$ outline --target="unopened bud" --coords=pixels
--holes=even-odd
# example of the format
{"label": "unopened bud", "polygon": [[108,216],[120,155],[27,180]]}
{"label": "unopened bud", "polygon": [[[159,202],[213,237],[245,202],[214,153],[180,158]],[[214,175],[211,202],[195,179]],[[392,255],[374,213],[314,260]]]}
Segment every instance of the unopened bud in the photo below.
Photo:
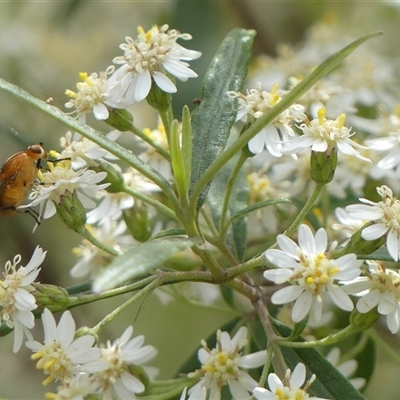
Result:
{"label": "unopened bud", "polygon": [[127,110],[123,109],[111,109],[113,110],[109,110],[109,117],[105,122],[109,125],[122,132],[131,130],[133,122],[133,117]]}
{"label": "unopened bud", "polygon": [[361,313],[356,309],[353,310],[350,316],[350,324],[354,329],[358,331],[362,330],[366,330],[373,326],[375,323],[380,317],[381,316],[377,310],[377,307],[375,307],[366,313]]}
{"label": "unopened bud", "polygon": [[313,181],[319,184],[327,184],[333,179],[335,170],[337,165],[337,152],[336,147],[328,152],[318,152],[312,151],[310,161],[310,175]]}
{"label": "unopened bud", "polygon": [[56,209],[59,216],[68,227],[76,232],[80,232],[85,229],[86,217],[86,212],[82,204],[76,194],[76,192],[72,193],[66,191],[60,198],[60,203],[56,204]]}
{"label": "unopened bud", "polygon": [[147,97],[147,101],[149,105],[159,111],[165,111],[169,108],[172,98],[171,94],[163,91],[153,82],[151,89]]}
{"label": "unopened bud", "polygon": [[37,304],[39,309],[48,308],[52,313],[57,312],[64,311],[67,309],[69,302],[69,294],[64,288],[49,284],[34,284],[35,290],[32,294],[34,295]]}

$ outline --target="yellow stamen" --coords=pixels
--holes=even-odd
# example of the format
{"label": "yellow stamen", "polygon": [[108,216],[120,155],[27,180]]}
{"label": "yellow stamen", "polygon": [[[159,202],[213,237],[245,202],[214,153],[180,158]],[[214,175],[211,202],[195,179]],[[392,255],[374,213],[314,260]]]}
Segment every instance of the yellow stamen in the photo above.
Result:
{"label": "yellow stamen", "polygon": [[142,26],[139,25],[137,28],[137,31],[139,35],[145,34],[145,32]]}
{"label": "yellow stamen", "polygon": [[318,117],[319,121],[319,124],[322,125],[324,124],[326,117],[326,109],[322,107],[323,108],[320,108],[317,112]]}
{"label": "yellow stamen", "polygon": [[88,75],[86,72],[81,72],[80,71],[79,76],[82,81],[87,81]]}
{"label": "yellow stamen", "polygon": [[77,98],[77,93],[74,92],[74,91],[67,89],[65,91],[65,95],[66,95],[72,98]]}
{"label": "yellow stamen", "polygon": [[38,351],[40,352],[37,352],[31,355],[31,359],[34,360],[39,359],[37,358],[42,358],[44,355],[43,351]]}
{"label": "yellow stamen", "polygon": [[346,118],[346,114],[342,113],[344,114],[342,114],[336,119],[337,125],[338,128],[342,128],[344,126]]}
{"label": "yellow stamen", "polygon": [[42,383],[43,386],[46,386],[51,383],[54,379],[52,376],[49,376],[49,377],[45,379]]}
{"label": "yellow stamen", "polygon": [[51,369],[51,368],[56,362],[56,358],[53,358],[47,362],[44,366],[44,369],[49,370],[47,369]]}
{"label": "yellow stamen", "polygon": [[307,277],[306,280],[307,284],[311,284],[314,283],[314,278],[311,276]]}

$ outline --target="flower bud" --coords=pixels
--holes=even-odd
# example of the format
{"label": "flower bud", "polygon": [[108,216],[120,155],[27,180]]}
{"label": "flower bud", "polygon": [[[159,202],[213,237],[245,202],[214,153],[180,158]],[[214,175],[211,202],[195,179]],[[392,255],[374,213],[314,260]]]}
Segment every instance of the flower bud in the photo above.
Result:
{"label": "flower bud", "polygon": [[32,294],[34,295],[37,304],[39,309],[48,308],[52,313],[66,310],[68,306],[69,302],[69,294],[64,288],[49,284],[34,284],[35,290]]}
{"label": "flower bud", "polygon": [[107,192],[112,193],[118,193],[123,191],[124,187],[124,179],[122,174],[118,167],[106,161],[103,160],[99,163],[98,167],[94,168],[98,172],[102,171],[108,174],[102,182],[111,184],[106,188]]}
{"label": "flower bud", "polygon": [[356,232],[352,235],[348,243],[345,248],[345,253],[354,253],[358,255],[367,255],[372,253],[378,249],[385,244],[386,240],[385,236],[372,240],[366,240],[362,237],[362,233],[363,229],[375,223],[373,222],[369,222],[366,224]]}
{"label": "flower bud", "polygon": [[353,310],[350,316],[350,325],[355,331],[366,330],[373,326],[378,319],[379,319],[381,315],[377,312],[377,307],[375,307],[366,313],[361,313],[356,309]]}
{"label": "flower bud", "polygon": [[330,182],[333,178],[334,174],[337,164],[337,151],[335,147],[329,152],[318,152],[312,151],[310,161],[310,175],[313,181],[319,184],[326,184]]}
{"label": "flower bud", "polygon": [[132,208],[128,210],[124,210],[123,214],[124,220],[130,232],[134,238],[140,242],[145,242],[150,238],[151,232],[151,225],[149,220],[146,206],[141,202],[135,199],[135,203]]}
{"label": "flower bud", "polygon": [[67,191],[62,195],[60,197],[60,203],[56,204],[56,209],[59,216],[68,227],[76,232],[80,232],[85,229],[86,217],[86,212],[82,204],[77,196],[76,192],[72,193]]}
{"label": "flower bud", "polygon": [[155,84],[153,83],[151,87],[151,89],[147,97],[147,101],[149,105],[159,111],[166,111],[170,105],[172,98],[171,94],[163,91]]}
{"label": "flower bud", "polygon": [[127,110],[123,109],[112,109],[110,110],[109,111],[109,117],[105,122],[109,125],[122,132],[131,130],[133,122],[133,116]]}

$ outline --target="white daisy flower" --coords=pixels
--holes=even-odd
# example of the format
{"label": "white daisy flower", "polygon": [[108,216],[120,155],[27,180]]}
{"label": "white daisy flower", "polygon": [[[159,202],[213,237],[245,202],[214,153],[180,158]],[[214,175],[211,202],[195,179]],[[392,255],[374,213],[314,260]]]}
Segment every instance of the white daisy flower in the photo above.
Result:
{"label": "white daisy flower", "polygon": [[120,48],[124,51],[124,55],[114,58],[113,62],[120,66],[106,82],[104,95],[106,99],[105,103],[111,107],[120,108],[125,108],[146,98],[150,91],[153,82],[163,91],[169,93],[176,93],[176,87],[167,74],[168,73],[183,81],[198,75],[188,67],[189,65],[186,61],[194,60],[201,56],[200,52],[186,49],[177,43],[177,39],[190,40],[191,36],[187,34],[182,34],[176,30],[168,30],[168,24],[160,27],[154,26],[146,33],[142,27],[138,28],[139,35],[136,39],[126,36],[126,43],[121,44]]}
{"label": "white daisy flower", "polygon": [[382,201],[377,202],[373,202],[360,197],[360,201],[365,204],[350,205],[346,207],[346,210],[352,217],[369,221],[374,221],[375,223],[363,229],[362,234],[362,238],[366,240],[374,240],[386,235],[386,244],[388,252],[395,261],[399,261],[400,251],[400,202],[393,194],[392,190],[388,187],[384,185],[377,188],[377,192],[382,197]]}
{"label": "white daisy flower", "polygon": [[[278,116],[271,124],[266,126],[255,136],[248,142],[248,148],[253,154],[257,154],[263,151],[264,147],[273,155],[277,157],[281,156],[282,142],[289,140],[289,136],[295,135],[291,123],[292,121],[299,122],[304,119],[304,106],[297,104],[293,104]],[[248,90],[246,95],[233,91],[227,93],[232,98],[237,98],[239,102],[238,112],[236,117],[236,121],[242,120],[245,124],[259,118],[280,101],[284,93],[278,90],[278,85],[276,84],[272,87],[271,92],[263,91],[259,82],[257,88]]]}
{"label": "white daisy flower", "polygon": [[97,184],[106,178],[106,172],[96,172],[92,170],[83,170],[75,171],[70,168],[70,162],[63,161],[56,164],[48,163],[49,170],[40,174],[40,183],[35,186],[29,197],[32,201],[28,204],[21,207],[26,208],[32,207],[40,205],[40,210],[39,215],[45,219],[52,217],[56,212],[56,204],[60,204],[64,195],[68,193],[71,195],[77,194],[78,198],[85,209],[94,208],[97,204],[90,198],[96,196],[97,192],[109,186],[109,183],[101,184]]}
{"label": "white daisy flower", "polygon": [[205,387],[210,390],[208,400],[221,400],[221,386],[228,385],[233,398],[238,399],[245,400],[250,398],[250,392],[257,386],[257,382],[243,369],[259,367],[265,363],[266,357],[266,350],[242,356],[241,351],[247,343],[247,328],[243,326],[239,329],[232,339],[228,332],[217,331],[217,346],[213,349],[209,349],[206,342],[202,340],[202,347],[198,352],[198,357],[203,367],[187,375],[190,377],[201,377],[201,380],[188,391],[191,394],[200,387]]}
{"label": "white daisy flower", "polygon": [[337,281],[345,282],[359,277],[362,261],[357,261],[356,254],[347,254],[337,259],[330,258],[331,251],[326,253],[328,241],[325,229],[320,228],[313,237],[310,227],[303,224],[299,227],[298,236],[299,245],[284,235],[278,235],[277,241],[281,250],[269,249],[264,254],[268,261],[275,264],[278,268],[263,272],[265,278],[278,284],[287,282],[291,284],[279,290],[270,298],[274,304],[284,304],[295,301],[292,313],[293,322],[299,322],[310,312],[311,322],[318,322],[321,318],[322,313],[323,297],[328,295],[338,307],[346,311],[350,311],[354,308],[350,298],[337,283]]}
{"label": "white daisy flower", "polygon": [[354,359],[349,359],[340,363],[341,350],[337,347],[333,347],[325,357],[344,377],[348,378],[349,382],[358,390],[365,386],[366,382],[365,378],[360,377],[354,378],[350,378],[356,371],[358,366],[358,362]]}
{"label": "white daisy flower", "polygon": [[301,388],[305,381],[306,377],[306,368],[304,364],[300,363],[297,364],[292,373],[289,369],[286,371],[286,375],[283,381],[274,373],[270,373],[268,376],[268,385],[270,390],[260,387],[256,387],[253,391],[254,397],[258,400],[278,400],[283,399],[310,400],[330,400],[317,397],[310,397],[307,391],[316,378],[315,374],[312,375],[303,388]]}
{"label": "white daisy flower", "polygon": [[[93,167],[98,166],[102,159],[109,160],[116,160],[116,157],[92,141],[75,132],[73,135],[69,130],[65,136],[60,139],[60,144],[63,149],[60,155],[56,154],[58,159],[71,159],[71,167],[75,170],[87,167]],[[109,132],[106,136],[110,140],[115,141],[118,139],[122,132],[114,130]]]}
{"label": "white daisy flower", "polygon": [[[72,277],[79,278],[89,274],[91,278],[97,277],[112,260],[114,257],[94,245],[86,239],[83,239],[80,246],[73,249],[74,254],[80,259],[72,268],[70,272]],[[108,247],[120,252],[122,252],[124,248],[132,246],[134,243],[134,239],[129,235],[122,235],[126,230],[126,225],[124,221],[118,222],[107,218],[102,224],[95,228],[87,224],[86,227],[95,238]]]}
{"label": "white daisy flower", "polygon": [[35,353],[30,357],[34,360],[38,360],[36,367],[43,370],[46,375],[49,375],[42,384],[46,385],[55,380],[59,380],[67,382],[77,373],[82,372],[93,372],[107,368],[107,364],[99,359],[102,350],[92,347],[95,341],[95,337],[88,335],[81,336],[75,339],[75,322],[69,310],[64,312],[57,327],[54,317],[50,311],[46,308],[42,315],[42,319],[44,331],[44,344],[31,340],[26,342],[26,346]]}
{"label": "white daisy flower", "polygon": [[365,277],[359,277],[345,287],[346,292],[350,294],[356,295],[361,297],[358,301],[356,305],[357,310],[361,313],[367,313],[376,306],[379,314],[385,315],[388,328],[393,334],[398,332],[400,327],[400,276],[399,272],[385,268],[384,264],[368,261],[369,271]]}
{"label": "white daisy flower", "polygon": [[66,108],[75,108],[75,113],[79,116],[81,121],[85,122],[86,113],[93,112],[94,117],[98,120],[106,120],[109,116],[109,111],[104,103],[103,92],[105,84],[107,80],[107,75],[110,75],[114,69],[113,65],[105,71],[99,73],[101,74],[93,73],[89,75],[85,72],[81,72],[79,76],[82,82],[78,82],[76,86],[79,92],[77,92],[67,89],[65,94],[71,98],[65,105]]}
{"label": "white daisy flower", "polygon": [[37,246],[29,263],[24,267],[20,266],[17,270],[18,265],[21,261],[21,255],[15,255],[13,262],[9,261],[5,264],[4,280],[0,280],[0,321],[5,323],[8,327],[14,329],[14,342],[13,351],[16,352],[20,349],[25,335],[31,341],[33,338],[30,330],[35,326],[35,320],[32,311],[37,308],[35,297],[30,293],[35,290],[32,285],[40,271],[39,267],[42,263],[46,255],[42,248]]}
{"label": "white daisy flower", "polygon": [[140,366],[152,380],[158,373],[158,369],[156,368],[143,365],[154,358],[157,353],[156,348],[150,345],[143,346],[145,338],[141,335],[131,339],[133,331],[133,327],[129,326],[119,339],[115,340],[112,344],[108,341],[106,347],[101,349],[102,354],[100,359],[108,364],[108,368],[94,373],[93,378],[99,385],[99,389],[105,399],[136,399],[136,394],[142,393],[145,389],[145,385],[134,373],[132,367]]}
{"label": "white daisy flower", "polygon": [[346,115],[342,114],[335,120],[327,119],[325,107],[318,110],[318,118],[313,119],[311,122],[301,124],[299,128],[303,131],[304,134],[289,141],[284,142],[282,152],[284,154],[294,154],[305,148],[311,147],[311,150],[315,152],[327,152],[328,155],[335,149],[344,154],[354,156],[362,160],[370,162],[368,158],[363,157],[355,148],[364,149],[368,149],[368,147],[359,144],[350,139],[354,134],[351,129],[344,126]]}

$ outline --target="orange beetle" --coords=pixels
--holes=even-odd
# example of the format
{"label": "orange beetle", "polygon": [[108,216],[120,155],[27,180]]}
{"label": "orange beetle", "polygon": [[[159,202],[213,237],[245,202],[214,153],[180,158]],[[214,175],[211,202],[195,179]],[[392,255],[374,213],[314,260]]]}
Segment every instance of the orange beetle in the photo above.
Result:
{"label": "orange beetle", "polygon": [[[24,200],[32,188],[38,168],[40,168],[40,160],[46,157],[47,153],[43,148],[41,143],[28,146],[27,150],[19,152],[11,156],[3,165],[0,170],[0,212],[5,215],[12,215]],[[27,209],[23,211],[32,214],[33,210]]]}

